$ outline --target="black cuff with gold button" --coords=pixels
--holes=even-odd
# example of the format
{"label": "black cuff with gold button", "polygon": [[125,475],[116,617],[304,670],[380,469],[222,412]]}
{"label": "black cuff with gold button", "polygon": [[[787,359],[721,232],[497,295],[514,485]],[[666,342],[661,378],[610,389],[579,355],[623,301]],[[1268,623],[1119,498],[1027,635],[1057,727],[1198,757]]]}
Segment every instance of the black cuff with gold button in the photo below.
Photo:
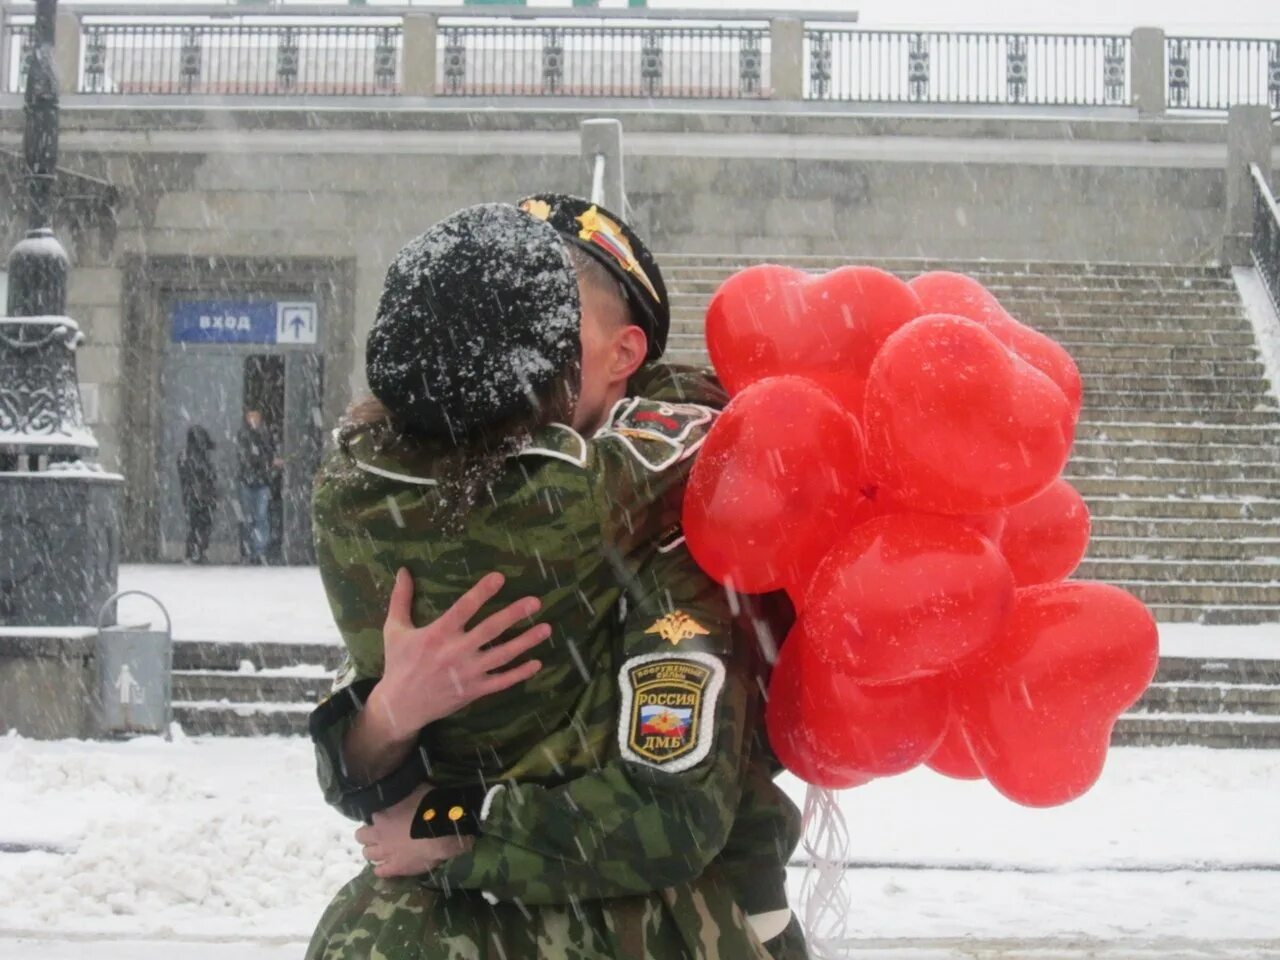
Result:
{"label": "black cuff with gold button", "polygon": [[450,836],[465,836],[479,834],[480,813],[488,790],[482,783],[461,786],[436,788],[428,792],[421,801],[412,821],[410,835],[412,839],[426,839]]}

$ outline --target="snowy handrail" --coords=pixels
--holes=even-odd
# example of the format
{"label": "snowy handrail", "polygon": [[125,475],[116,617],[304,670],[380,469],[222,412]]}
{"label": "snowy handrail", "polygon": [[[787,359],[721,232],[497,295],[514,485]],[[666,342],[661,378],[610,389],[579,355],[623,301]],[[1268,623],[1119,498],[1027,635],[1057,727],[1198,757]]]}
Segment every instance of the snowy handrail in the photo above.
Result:
{"label": "snowy handrail", "polygon": [[1254,218],[1251,242],[1251,253],[1254,265],[1264,282],[1276,310],[1280,313],[1280,209],[1264,174],[1257,164],[1250,164],[1254,198]]}

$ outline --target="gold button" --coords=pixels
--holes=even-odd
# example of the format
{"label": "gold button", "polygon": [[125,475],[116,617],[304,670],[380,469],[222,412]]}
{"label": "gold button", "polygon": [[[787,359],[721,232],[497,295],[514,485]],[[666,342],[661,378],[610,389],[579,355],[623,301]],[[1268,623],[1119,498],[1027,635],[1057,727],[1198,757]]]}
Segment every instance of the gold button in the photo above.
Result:
{"label": "gold button", "polygon": [[436,811],[432,808],[428,808],[427,810],[423,812],[422,817],[423,821],[430,821],[434,819],[436,815]]}
{"label": "gold button", "polygon": [[459,821],[465,814],[464,809],[460,806],[453,806],[448,812],[448,816],[451,821]]}

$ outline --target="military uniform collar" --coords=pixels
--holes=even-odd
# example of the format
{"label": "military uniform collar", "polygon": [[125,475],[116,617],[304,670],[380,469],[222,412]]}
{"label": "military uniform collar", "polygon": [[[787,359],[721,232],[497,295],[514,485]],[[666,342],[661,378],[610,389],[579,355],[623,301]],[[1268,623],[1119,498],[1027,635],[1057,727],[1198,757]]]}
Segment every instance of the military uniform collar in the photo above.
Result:
{"label": "military uniform collar", "polygon": [[[376,449],[368,435],[361,433],[349,439],[344,450],[354,466],[365,473],[405,483],[424,486],[436,486],[438,481],[434,478],[434,458],[438,451],[409,455],[398,454],[393,455]],[[586,440],[569,425],[552,423],[536,431],[528,444],[512,456],[519,457],[545,457],[563,461],[580,468],[585,468],[588,460],[588,448]]]}
{"label": "military uniform collar", "polygon": [[531,439],[530,443],[515,455],[519,457],[547,457],[564,461],[580,468],[586,468],[588,457],[588,448],[586,440],[571,426],[560,423],[552,423],[537,431]]}

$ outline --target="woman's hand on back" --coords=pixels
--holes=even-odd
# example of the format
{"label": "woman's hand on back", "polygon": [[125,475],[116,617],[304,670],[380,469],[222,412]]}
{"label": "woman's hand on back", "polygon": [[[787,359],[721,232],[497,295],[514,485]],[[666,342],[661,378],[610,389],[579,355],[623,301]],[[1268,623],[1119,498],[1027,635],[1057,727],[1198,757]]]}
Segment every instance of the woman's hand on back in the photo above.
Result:
{"label": "woman's hand on back", "polygon": [[498,573],[487,574],[440,617],[423,628],[415,627],[412,620],[413,579],[406,569],[399,570],[384,627],[384,672],[381,680],[370,696],[366,709],[380,711],[391,737],[402,742],[414,738],[420,729],[463,708],[478,699],[530,679],[542,666],[536,659],[505,670],[501,669],[546,639],[552,630],[548,624],[535,625],[507,642],[494,643],[508,631],[540,610],[540,601],[533,596],[517,600],[469,629],[468,624],[502,588],[505,579]]}

